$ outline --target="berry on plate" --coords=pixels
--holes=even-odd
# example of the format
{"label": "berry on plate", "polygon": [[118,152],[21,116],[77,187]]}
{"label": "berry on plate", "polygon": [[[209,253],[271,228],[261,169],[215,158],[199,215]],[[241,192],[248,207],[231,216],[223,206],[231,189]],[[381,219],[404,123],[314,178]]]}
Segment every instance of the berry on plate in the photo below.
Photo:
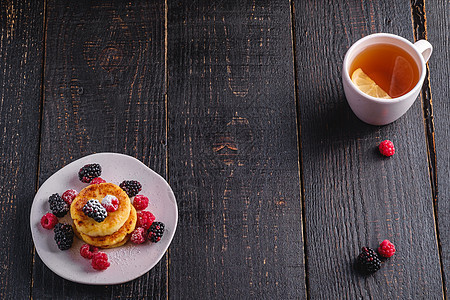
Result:
{"label": "berry on plate", "polygon": [[132,233],[130,238],[131,242],[135,243],[136,244],[141,244],[145,242],[146,240],[146,234],[145,229],[141,227],[137,227]]}
{"label": "berry on plate", "polygon": [[126,192],[129,197],[132,197],[136,195],[142,190],[142,186],[138,181],[134,180],[125,180],[119,184],[120,188],[121,188]]}
{"label": "berry on plate", "polygon": [[50,213],[45,213],[47,214],[43,215],[40,222],[43,228],[48,229],[53,229],[58,222],[58,219],[54,214]]}
{"label": "berry on plate", "polygon": [[73,189],[69,189],[64,192],[61,197],[62,197],[63,200],[70,206],[74,198],[76,197],[78,193],[77,191]]}
{"label": "berry on plate", "polygon": [[54,230],[54,238],[56,242],[59,249],[62,250],[69,250],[72,245],[74,237],[74,233],[73,229],[71,225],[66,223],[59,223],[55,225]]}
{"label": "berry on plate", "polygon": [[394,145],[391,140],[383,140],[379,145],[379,150],[382,155],[389,157],[395,154],[395,150]]}
{"label": "berry on plate", "polygon": [[97,178],[93,178],[90,182],[91,185],[94,184],[106,183],[106,181],[100,177],[95,177]]}
{"label": "berry on plate", "polygon": [[98,253],[98,248],[94,246],[87,244],[83,244],[80,249],[80,252],[81,256],[87,259],[92,259],[97,251]]}
{"label": "berry on plate", "polygon": [[50,196],[48,200],[50,207],[51,210],[54,215],[58,217],[62,217],[66,215],[69,210],[69,206],[63,199],[59,194],[55,193]]}
{"label": "berry on plate", "polygon": [[149,201],[149,200],[146,196],[142,195],[138,195],[134,197],[133,202],[133,206],[134,206],[136,210],[143,210],[148,207]]}
{"label": "berry on plate", "polygon": [[165,225],[161,222],[153,222],[148,231],[149,232],[148,237],[148,238],[151,242],[156,243],[160,241],[163,235]]}
{"label": "berry on plate", "polygon": [[101,176],[102,170],[101,166],[96,163],[92,163],[94,164],[88,164],[84,166],[79,170],[78,175],[80,181],[86,183],[90,183],[93,179]]}
{"label": "berry on plate", "polygon": [[91,263],[93,268],[97,270],[103,270],[107,269],[110,265],[107,254],[103,252],[98,252],[94,254],[94,255]]}
{"label": "berry on plate", "polygon": [[141,227],[145,229],[145,230],[149,229],[155,219],[155,217],[151,212],[147,211],[139,211],[137,214],[137,220],[136,227]]}
{"label": "berry on plate", "polygon": [[107,212],[113,212],[117,210],[118,208],[119,202],[118,198],[113,195],[109,195],[108,193],[102,200],[101,205],[105,208]]}
{"label": "berry on plate", "polygon": [[385,240],[379,245],[378,252],[380,255],[381,256],[387,258],[391,257],[395,254],[396,250],[394,244],[392,244],[389,240]]}
{"label": "berry on plate", "polygon": [[90,199],[92,200],[88,200],[86,204],[84,205],[82,209],[85,215],[93,219],[97,222],[103,222],[104,220],[107,216],[107,211],[98,200],[94,199]]}

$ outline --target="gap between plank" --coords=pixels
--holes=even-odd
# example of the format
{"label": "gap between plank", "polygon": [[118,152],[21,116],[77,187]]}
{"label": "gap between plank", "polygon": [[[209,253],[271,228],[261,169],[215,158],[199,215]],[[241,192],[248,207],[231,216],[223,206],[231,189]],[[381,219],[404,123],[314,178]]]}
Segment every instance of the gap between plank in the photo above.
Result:
{"label": "gap between plank", "polygon": [[[437,159],[436,155],[434,119],[433,114],[432,95],[431,90],[429,68],[427,63],[426,65],[426,77],[421,91],[422,107],[424,122],[424,127],[426,136],[429,173],[432,193],[434,221],[436,238],[440,263],[442,286],[442,291],[444,299],[447,299],[444,267],[442,257],[442,247],[440,239],[439,220],[438,210],[437,206],[438,196]],[[425,4],[425,0],[411,0],[411,15],[415,41],[422,39],[427,39],[427,30]]]}
{"label": "gap between plank", "polygon": [[301,119],[300,112],[299,93],[297,67],[296,50],[295,9],[294,2],[290,0],[291,26],[291,38],[292,48],[293,62],[294,84],[294,95],[296,107],[296,111],[297,119],[296,117],[297,133],[298,164],[300,184],[300,193],[302,209],[302,230],[301,230],[303,242],[303,252],[304,254],[303,259],[304,267],[305,283],[305,287],[306,299],[310,299],[309,294],[309,279],[308,275],[307,252],[306,218],[305,207],[304,190],[303,167],[302,155],[301,138]]}
{"label": "gap between plank", "polygon": [[[164,69],[165,89],[164,93],[165,113],[165,139],[164,143],[165,147],[165,161],[166,177],[170,185],[169,174],[168,149],[168,60],[168,4],[167,0],[164,0]],[[170,246],[167,250],[166,269],[166,299],[169,300],[169,277],[170,255]]]}
{"label": "gap between plank", "polygon": [[[42,46],[42,54],[41,75],[40,92],[40,96],[39,103],[40,101],[39,114],[39,119],[38,130],[39,134],[38,139],[37,167],[36,173],[35,188],[35,193],[37,193],[39,186],[40,162],[42,138],[43,119],[44,115],[43,111],[44,107],[44,95],[45,91],[44,86],[45,71],[46,57],[47,31],[47,1],[45,0],[43,2],[43,20],[42,27],[43,31]],[[31,259],[30,282],[30,299],[34,299],[33,298],[34,276],[33,275],[35,263],[36,250],[33,244]]]}

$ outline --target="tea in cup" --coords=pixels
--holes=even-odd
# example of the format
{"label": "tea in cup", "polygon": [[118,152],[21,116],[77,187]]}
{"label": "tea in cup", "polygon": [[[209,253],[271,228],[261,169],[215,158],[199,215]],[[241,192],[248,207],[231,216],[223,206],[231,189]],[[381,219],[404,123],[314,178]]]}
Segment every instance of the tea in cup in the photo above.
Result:
{"label": "tea in cup", "polygon": [[352,110],[358,118],[369,124],[376,125],[386,125],[400,118],[412,105],[420,92],[426,73],[426,64],[432,52],[432,45],[423,39],[413,44],[401,37],[392,34],[378,33],[364,37],[351,46],[344,58],[342,77],[345,95]]}

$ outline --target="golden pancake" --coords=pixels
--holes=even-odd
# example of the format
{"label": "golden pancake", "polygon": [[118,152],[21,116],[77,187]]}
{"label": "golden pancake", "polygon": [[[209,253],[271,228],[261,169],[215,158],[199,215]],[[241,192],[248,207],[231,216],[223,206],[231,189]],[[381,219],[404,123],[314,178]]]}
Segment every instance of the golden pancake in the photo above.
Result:
{"label": "golden pancake", "polygon": [[[91,236],[91,237],[111,235],[121,228],[130,216],[131,202],[127,194],[117,185],[110,183],[102,183],[100,184],[93,184],[88,186],[82,190],[80,192],[73,201],[70,208],[70,212],[76,228],[80,233]],[[100,203],[106,195],[111,195],[116,196],[119,202],[118,209],[113,212],[108,212],[108,215],[103,222],[97,222],[93,219],[85,215],[82,209],[89,199],[97,199]]]}
{"label": "golden pancake", "polygon": [[[115,244],[110,245],[106,245],[100,248],[113,248],[118,247],[123,245],[129,240],[130,236],[130,234],[127,234],[122,241],[118,242]],[[80,238],[78,239],[83,240],[79,232],[74,227],[74,232],[77,238]]]}
{"label": "golden pancake", "polygon": [[124,239],[121,241],[115,244],[104,246],[100,248],[105,248],[109,249],[110,248],[114,248],[119,247],[125,244],[129,239],[130,235],[126,235]]}
{"label": "golden pancake", "polygon": [[93,237],[88,235],[86,235],[80,232],[79,235],[84,242],[91,245],[104,248],[112,245],[117,244],[124,240],[127,235],[132,232],[135,228],[136,223],[137,219],[137,214],[135,208],[131,206],[130,216],[123,226],[117,231],[110,235],[104,236]]}

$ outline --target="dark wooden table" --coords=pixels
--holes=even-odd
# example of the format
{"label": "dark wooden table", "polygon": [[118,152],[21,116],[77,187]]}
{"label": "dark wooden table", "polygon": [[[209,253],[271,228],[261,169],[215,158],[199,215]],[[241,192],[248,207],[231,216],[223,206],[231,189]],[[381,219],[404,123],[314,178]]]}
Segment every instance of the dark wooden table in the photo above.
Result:
{"label": "dark wooden table", "polygon": [[[96,1],[7,0],[0,3],[0,150],[1,205],[0,214],[0,299],[110,299],[114,298],[179,299],[447,299],[450,274],[450,203],[449,36],[450,4],[449,0],[423,1],[299,1]],[[57,170],[80,157],[97,152],[117,152],[134,156],[168,180],[177,198],[180,218],[174,240],[161,261],[150,272],[129,283],[112,286],[87,286],[64,280],[47,269],[35,251],[29,226],[30,205],[39,186]],[[351,44],[363,36],[377,32],[395,33],[411,41],[426,38],[434,47],[422,93],[410,110],[399,120],[387,126],[370,126],[357,119],[346,102],[340,77],[344,54]],[[353,263],[362,246],[376,247],[384,238],[393,241],[398,249],[394,257],[384,261],[380,271],[367,277],[355,272]],[[392,158],[384,158],[376,151],[379,141],[391,139],[398,150]]]}

